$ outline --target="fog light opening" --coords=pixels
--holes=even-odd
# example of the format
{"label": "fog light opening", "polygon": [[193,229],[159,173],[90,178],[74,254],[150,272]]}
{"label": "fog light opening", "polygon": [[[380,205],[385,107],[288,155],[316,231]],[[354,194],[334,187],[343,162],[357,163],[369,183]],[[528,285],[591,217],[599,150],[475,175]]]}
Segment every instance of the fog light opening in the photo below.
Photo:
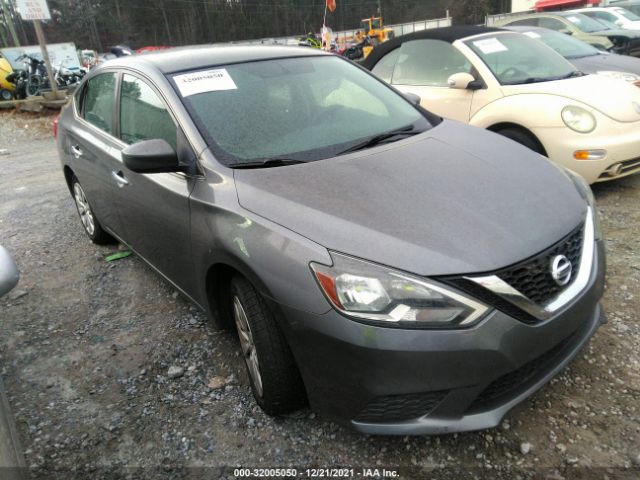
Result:
{"label": "fog light opening", "polygon": [[600,160],[606,157],[607,151],[599,149],[597,150],[579,150],[574,152],[574,158],[577,160]]}
{"label": "fog light opening", "polygon": [[607,168],[608,169],[604,172],[609,176],[615,177],[623,173],[623,164],[621,163],[616,163]]}

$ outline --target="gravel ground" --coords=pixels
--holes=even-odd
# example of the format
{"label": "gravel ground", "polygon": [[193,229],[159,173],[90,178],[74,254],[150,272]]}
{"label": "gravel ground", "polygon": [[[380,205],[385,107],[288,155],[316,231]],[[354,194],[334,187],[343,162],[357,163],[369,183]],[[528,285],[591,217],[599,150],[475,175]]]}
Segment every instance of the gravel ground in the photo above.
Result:
{"label": "gravel ground", "polygon": [[103,257],[118,250],[118,246],[97,247],[85,238],[63,179],[50,131],[51,117],[0,112],[0,241],[14,254],[23,276],[17,289],[0,301],[0,366],[32,478],[104,478],[234,478],[232,467],[356,467],[355,477],[364,477],[361,467],[397,470],[402,479],[427,478],[640,478],[640,291],[640,209],[640,176],[594,187],[603,222],[609,261],[607,289],[604,300],[610,323],[603,326],[571,366],[538,393],[510,412],[499,428],[482,432],[434,437],[374,437],[361,435],[303,410],[284,418],[273,419],[262,413],[253,400],[236,341],[229,333],[213,332],[205,323],[205,317],[134,256],[109,263]]}

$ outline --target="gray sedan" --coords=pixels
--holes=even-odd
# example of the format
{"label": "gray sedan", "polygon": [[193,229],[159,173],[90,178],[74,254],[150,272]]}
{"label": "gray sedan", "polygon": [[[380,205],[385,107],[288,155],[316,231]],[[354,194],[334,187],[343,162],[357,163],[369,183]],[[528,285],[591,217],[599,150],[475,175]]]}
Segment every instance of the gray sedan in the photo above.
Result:
{"label": "gray sedan", "polygon": [[544,28],[533,27],[509,26],[505,29],[519,32],[541,41],[559,53],[572,63],[582,72],[592,74],[598,74],[621,79],[640,86],[640,58],[606,52],[598,49],[587,43],[573,37]]}
{"label": "gray sedan", "polygon": [[575,357],[604,320],[601,306],[605,269],[602,237],[590,189],[581,178],[508,139],[483,130],[439,118],[348,60],[314,50],[291,47],[202,47],[117,59],[93,69],[59,117],[57,140],[63,172],[86,235],[96,243],[121,240],[211,317],[214,326],[236,330],[256,402],[269,414],[279,415],[310,403],[312,409],[368,433],[399,434],[441,433],[495,427],[507,411],[545,384]]}

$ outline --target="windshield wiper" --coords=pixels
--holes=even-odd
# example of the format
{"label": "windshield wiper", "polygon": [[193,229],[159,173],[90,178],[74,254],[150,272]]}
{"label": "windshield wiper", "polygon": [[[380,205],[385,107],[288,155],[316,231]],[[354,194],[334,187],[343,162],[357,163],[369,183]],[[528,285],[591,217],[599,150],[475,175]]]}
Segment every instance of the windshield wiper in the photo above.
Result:
{"label": "windshield wiper", "polygon": [[586,75],[582,72],[577,70],[575,70],[566,75],[561,77],[560,79],[565,79],[577,77],[580,77]]}
{"label": "windshield wiper", "polygon": [[341,152],[337,155],[341,155],[373,147],[393,138],[399,136],[411,136],[424,132],[421,130],[415,130],[412,125],[398,129],[386,132],[376,135]]}
{"label": "windshield wiper", "polygon": [[271,158],[262,161],[246,162],[229,165],[230,168],[239,169],[266,168],[276,167],[303,163],[307,163],[306,161],[288,158]]}
{"label": "windshield wiper", "polygon": [[555,77],[530,77],[520,81],[507,83],[507,85],[529,84],[561,80],[571,78],[584,76],[583,72],[576,70],[566,75]]}

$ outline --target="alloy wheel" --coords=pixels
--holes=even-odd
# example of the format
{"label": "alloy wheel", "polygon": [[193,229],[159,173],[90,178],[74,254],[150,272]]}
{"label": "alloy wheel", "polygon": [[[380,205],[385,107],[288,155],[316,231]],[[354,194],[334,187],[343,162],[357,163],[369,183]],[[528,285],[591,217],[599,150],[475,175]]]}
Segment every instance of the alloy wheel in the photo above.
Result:
{"label": "alloy wheel", "polygon": [[74,185],[74,198],[81,221],[85,229],[89,236],[93,236],[95,232],[95,220],[91,209],[80,184],[76,182]]}
{"label": "alloy wheel", "polygon": [[242,352],[250,375],[257,394],[262,398],[263,392],[263,386],[259,362],[252,333],[247,318],[245,311],[239,298],[234,295],[233,302],[233,309],[234,319],[237,329],[240,341]]}

